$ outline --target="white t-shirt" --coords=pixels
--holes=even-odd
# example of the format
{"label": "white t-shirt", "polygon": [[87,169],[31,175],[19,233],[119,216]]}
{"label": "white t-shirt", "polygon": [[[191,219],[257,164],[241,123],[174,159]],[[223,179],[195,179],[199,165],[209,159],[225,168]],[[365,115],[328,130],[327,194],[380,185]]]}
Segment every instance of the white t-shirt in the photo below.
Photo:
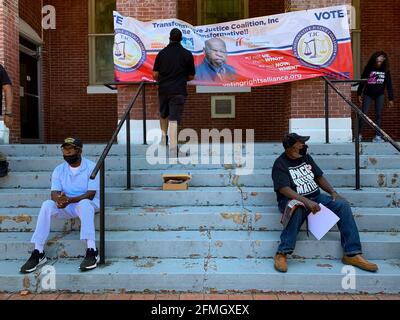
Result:
{"label": "white t-shirt", "polygon": [[94,196],[93,202],[99,207],[100,188],[99,183],[99,173],[94,180],[90,179],[90,176],[96,164],[88,159],[82,158],[81,164],[78,168],[74,168],[70,167],[68,163],[65,162],[56,167],[53,172],[51,182],[51,191],[60,191],[64,192],[67,197],[75,197],[80,196],[84,194],[88,191],[96,191],[95,198]]}

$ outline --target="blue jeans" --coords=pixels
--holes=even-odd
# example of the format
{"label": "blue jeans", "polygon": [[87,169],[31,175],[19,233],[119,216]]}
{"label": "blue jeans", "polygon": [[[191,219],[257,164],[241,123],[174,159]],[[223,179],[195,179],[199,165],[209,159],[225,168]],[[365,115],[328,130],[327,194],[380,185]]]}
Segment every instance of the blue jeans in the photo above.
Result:
{"label": "blue jeans", "polygon": [[[368,110],[371,103],[375,100],[375,122],[381,129],[381,122],[384,103],[384,95],[380,95],[375,97],[367,96],[369,95],[364,95],[363,97],[362,110],[367,116],[368,114]],[[363,129],[364,125],[364,121],[361,117],[359,120],[359,133],[361,136]],[[380,135],[377,131],[375,135],[380,136]]]}
{"label": "blue jeans", "polygon": [[[357,226],[353,217],[350,205],[346,201],[339,199],[333,202],[332,197],[323,194],[321,194],[311,200],[322,204],[334,212],[340,219],[337,224],[339,230],[341,235],[341,244],[345,255],[352,255],[361,254],[362,250]],[[310,211],[298,208],[288,224],[281,234],[281,241],[277,253],[292,254],[295,248],[296,239],[300,229],[305,220],[310,213]],[[278,205],[282,213],[289,199],[282,199]]]}

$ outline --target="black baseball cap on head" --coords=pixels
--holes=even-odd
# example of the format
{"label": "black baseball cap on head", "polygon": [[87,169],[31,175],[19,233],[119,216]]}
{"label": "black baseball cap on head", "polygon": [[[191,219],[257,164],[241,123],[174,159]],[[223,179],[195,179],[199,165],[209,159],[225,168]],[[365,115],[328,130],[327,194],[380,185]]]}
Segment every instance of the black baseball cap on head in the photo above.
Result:
{"label": "black baseball cap on head", "polygon": [[62,145],[61,146],[62,148],[66,146],[67,145],[71,145],[75,147],[82,148],[83,146],[81,140],[79,138],[69,137],[65,139]]}
{"label": "black baseball cap on head", "polygon": [[283,147],[286,149],[293,146],[296,142],[305,142],[309,140],[310,138],[310,136],[301,136],[295,133],[289,133],[291,134],[286,134],[282,141]]}
{"label": "black baseball cap on head", "polygon": [[182,41],[182,32],[177,28],[173,28],[170,32],[170,38],[169,36],[170,41],[178,42]]}

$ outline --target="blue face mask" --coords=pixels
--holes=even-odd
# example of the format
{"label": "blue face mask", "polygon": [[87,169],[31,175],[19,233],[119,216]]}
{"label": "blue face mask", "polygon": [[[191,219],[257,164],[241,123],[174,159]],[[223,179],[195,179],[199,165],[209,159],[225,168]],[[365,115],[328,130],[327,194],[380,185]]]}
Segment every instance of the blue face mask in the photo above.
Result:
{"label": "blue face mask", "polygon": [[299,152],[299,153],[301,156],[305,156],[307,154],[308,146],[309,145],[304,145],[303,147]]}

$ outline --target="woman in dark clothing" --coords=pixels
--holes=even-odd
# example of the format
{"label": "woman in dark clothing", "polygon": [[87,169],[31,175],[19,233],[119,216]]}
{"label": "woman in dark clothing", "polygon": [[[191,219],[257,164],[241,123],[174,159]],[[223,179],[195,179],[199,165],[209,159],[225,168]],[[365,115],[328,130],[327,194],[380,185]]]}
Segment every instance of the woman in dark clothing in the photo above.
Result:
{"label": "woman in dark clothing", "polygon": [[[382,51],[378,51],[373,54],[369,60],[362,74],[362,79],[368,79],[368,82],[360,84],[357,92],[359,101],[362,105],[362,110],[366,115],[368,112],[368,108],[372,101],[375,101],[375,106],[376,116],[375,120],[377,125],[381,128],[381,118],[383,109],[385,88],[387,89],[389,98],[389,107],[392,107],[394,98],[392,82],[389,67],[389,61],[386,53]],[[359,125],[359,131],[360,139],[361,141],[364,121],[360,118]],[[372,142],[384,142],[378,132]]]}

